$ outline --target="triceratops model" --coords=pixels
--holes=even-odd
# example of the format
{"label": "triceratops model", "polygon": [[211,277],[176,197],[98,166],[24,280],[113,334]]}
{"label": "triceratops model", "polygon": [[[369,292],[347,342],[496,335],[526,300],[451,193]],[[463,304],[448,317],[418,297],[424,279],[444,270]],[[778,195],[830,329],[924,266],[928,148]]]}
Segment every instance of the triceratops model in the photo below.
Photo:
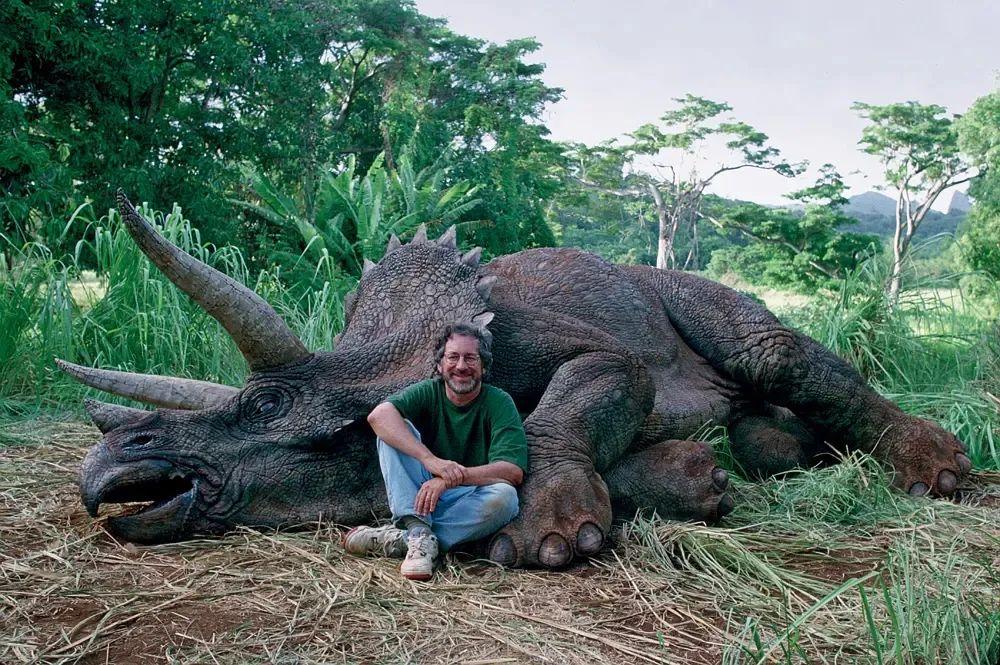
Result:
{"label": "triceratops model", "polygon": [[853,369],[809,338],[782,325],[771,313],[737,292],[694,275],[642,266],[618,266],[574,249],[535,249],[479,264],[479,250],[457,251],[454,228],[430,242],[422,228],[407,245],[393,237],[381,262],[367,263],[356,293],[345,300],[345,326],[333,352],[311,353],[259,295],[166,242],[119,194],[123,222],[142,251],[172,281],[225,327],[247,360],[251,372],[243,389],[191,380],[86,368],[59,361],[61,367],[87,385],[161,407],[152,412],[93,402],[87,408],[105,437],[88,453],[79,475],[83,502],[93,516],[102,503],[152,502],[138,513],[108,519],[107,526],[116,535],[134,542],[155,543],[224,532],[240,525],[275,528],[323,519],[351,526],[388,513],[368,412],[392,393],[428,375],[434,338],[446,324],[460,320],[490,327],[495,361],[489,380],[511,394],[522,413],[529,444],[529,470],[520,492],[521,514],[490,541],[489,556],[501,564],[557,567],[601,549],[615,513],[626,517],[645,507],[669,518],[714,521],[733,508],[726,471],[718,467],[707,443],[686,440],[707,423],[728,425],[733,453],[749,473],[765,475],[816,462],[830,447],[869,452],[891,468],[895,485],[911,494],[951,495],[972,465],[959,440],[935,424],[906,414],[872,390]]}

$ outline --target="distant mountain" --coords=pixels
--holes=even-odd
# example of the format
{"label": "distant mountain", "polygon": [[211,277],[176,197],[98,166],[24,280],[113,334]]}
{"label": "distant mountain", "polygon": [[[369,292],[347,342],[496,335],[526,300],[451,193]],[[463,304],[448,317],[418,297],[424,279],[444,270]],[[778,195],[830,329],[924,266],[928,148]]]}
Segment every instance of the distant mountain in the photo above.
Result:
{"label": "distant mountain", "polygon": [[847,214],[853,216],[866,216],[873,215],[884,216],[894,220],[896,200],[881,193],[871,191],[850,197],[843,211]]}
{"label": "distant mountain", "polygon": [[[886,236],[892,236],[895,228],[895,199],[877,192],[866,192],[849,198],[848,203],[843,209],[844,213],[858,220],[857,224],[850,225],[842,230]],[[968,197],[957,191],[953,196],[947,214],[932,209],[927,215],[917,232],[916,237],[927,237],[944,233],[953,234],[968,212],[969,206]]]}
{"label": "distant mountain", "polygon": [[968,196],[964,192],[956,191],[952,195],[947,210],[947,214],[951,215],[956,213],[965,215],[971,208],[971,202]]}
{"label": "distant mountain", "polygon": [[[886,237],[892,236],[895,229],[895,199],[879,192],[870,191],[850,197],[842,210],[846,215],[857,220],[856,224],[845,225],[841,231],[870,234]],[[952,194],[947,214],[931,209],[915,235],[924,238],[941,234],[954,234],[960,224],[966,217],[971,205],[967,196],[961,192],[956,192]],[[805,206],[797,202],[790,202],[785,204],[775,205],[762,204],[766,207],[784,209],[799,214],[804,212]],[[735,200],[725,200],[732,204],[749,203]]]}

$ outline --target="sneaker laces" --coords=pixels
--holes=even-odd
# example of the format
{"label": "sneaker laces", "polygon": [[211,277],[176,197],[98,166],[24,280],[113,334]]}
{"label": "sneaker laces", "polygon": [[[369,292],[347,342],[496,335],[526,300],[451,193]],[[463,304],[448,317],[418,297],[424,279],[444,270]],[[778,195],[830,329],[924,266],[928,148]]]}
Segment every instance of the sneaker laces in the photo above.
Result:
{"label": "sneaker laces", "polygon": [[408,539],[408,556],[412,553],[416,556],[424,557],[429,555],[429,550],[432,543],[430,538],[434,538],[432,534],[420,533],[412,538]]}

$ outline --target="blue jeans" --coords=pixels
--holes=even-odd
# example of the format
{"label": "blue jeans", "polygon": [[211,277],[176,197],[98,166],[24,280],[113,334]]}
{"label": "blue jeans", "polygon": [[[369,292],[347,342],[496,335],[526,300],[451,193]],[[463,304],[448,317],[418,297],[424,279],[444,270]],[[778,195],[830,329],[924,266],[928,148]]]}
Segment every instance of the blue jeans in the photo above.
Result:
{"label": "blue jeans", "polygon": [[[446,551],[457,544],[482,538],[492,534],[512,520],[519,512],[517,490],[509,484],[501,483],[480,486],[464,485],[445,490],[440,497],[432,514],[423,516],[416,514],[414,510],[415,497],[422,484],[433,477],[417,459],[398,451],[378,438],[377,445],[379,458],[393,520],[398,526],[405,516],[414,516],[428,524],[437,537],[442,550]],[[419,440],[421,434],[410,424],[411,430]]]}

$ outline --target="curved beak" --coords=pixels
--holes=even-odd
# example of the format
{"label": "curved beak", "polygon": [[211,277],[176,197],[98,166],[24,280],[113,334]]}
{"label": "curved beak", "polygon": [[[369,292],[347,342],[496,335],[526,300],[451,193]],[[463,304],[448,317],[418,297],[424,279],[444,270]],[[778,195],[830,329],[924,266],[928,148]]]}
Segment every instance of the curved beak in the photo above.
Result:
{"label": "curved beak", "polygon": [[148,504],[131,515],[108,518],[107,527],[112,534],[128,541],[145,544],[173,542],[187,535],[186,531],[198,489],[198,481],[189,479],[173,465],[163,460],[151,459],[123,463],[113,459],[107,445],[102,442],[91,449],[81,466],[79,483],[82,502],[90,515],[96,518],[101,504],[142,502]]}

